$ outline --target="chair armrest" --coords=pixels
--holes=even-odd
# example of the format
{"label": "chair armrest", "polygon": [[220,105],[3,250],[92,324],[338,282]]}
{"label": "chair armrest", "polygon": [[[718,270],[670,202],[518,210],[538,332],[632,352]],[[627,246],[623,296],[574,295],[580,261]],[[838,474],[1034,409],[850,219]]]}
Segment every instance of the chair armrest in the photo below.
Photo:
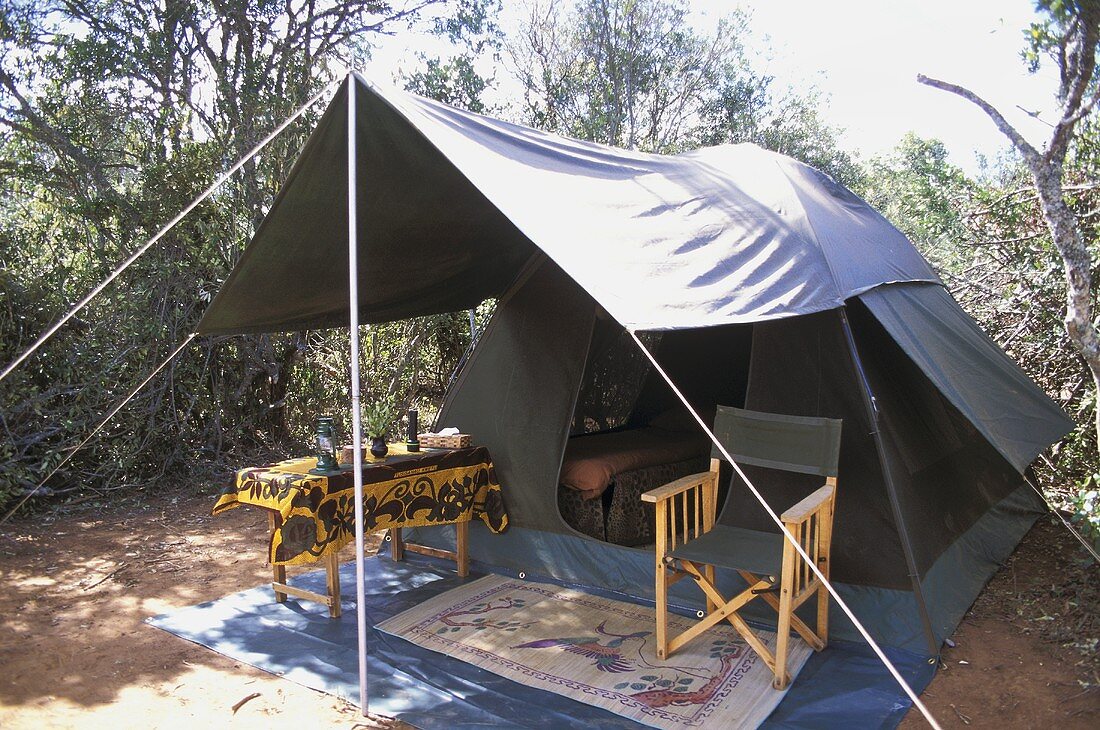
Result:
{"label": "chair armrest", "polygon": [[643,493],[641,497],[642,502],[657,503],[713,479],[715,475],[708,471],[689,475]]}
{"label": "chair armrest", "polygon": [[821,507],[823,503],[830,499],[835,491],[835,486],[826,484],[785,511],[781,516],[782,522],[800,522]]}

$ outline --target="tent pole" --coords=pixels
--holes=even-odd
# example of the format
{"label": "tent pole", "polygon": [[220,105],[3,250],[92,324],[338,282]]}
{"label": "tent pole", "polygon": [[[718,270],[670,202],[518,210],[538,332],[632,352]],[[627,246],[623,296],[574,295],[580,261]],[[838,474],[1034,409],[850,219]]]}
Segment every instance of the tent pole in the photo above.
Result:
{"label": "tent pole", "polygon": [[861,382],[861,394],[872,428],[871,434],[874,440],[880,466],[886,486],[891,508],[901,543],[930,655],[930,661],[939,656],[939,650],[925,600],[909,533],[901,509],[889,461],[885,450],[880,427],[880,412],[855,342],[845,308],[841,308],[839,312],[842,325],[852,361]]}
{"label": "tent pole", "polygon": [[359,702],[362,715],[368,716],[364,548],[361,408],[360,403],[358,266],[357,253],[357,200],[355,75],[353,71],[348,73],[348,125],[347,148],[348,208],[349,331],[350,349],[350,386],[353,433],[353,469],[355,504],[356,583],[359,684]]}

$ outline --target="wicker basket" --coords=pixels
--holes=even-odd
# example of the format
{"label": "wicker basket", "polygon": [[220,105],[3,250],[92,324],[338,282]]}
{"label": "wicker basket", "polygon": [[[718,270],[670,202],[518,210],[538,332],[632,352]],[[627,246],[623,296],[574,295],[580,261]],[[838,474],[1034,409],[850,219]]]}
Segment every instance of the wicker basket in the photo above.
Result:
{"label": "wicker basket", "polygon": [[423,433],[418,435],[418,439],[422,447],[429,448],[447,448],[451,449],[466,448],[470,446],[472,442],[472,437],[468,434],[457,434],[445,436],[434,434]]}
{"label": "wicker basket", "polygon": [[[338,462],[342,465],[349,465],[354,463],[354,445],[342,445]],[[365,463],[370,458],[369,443],[365,443],[362,447],[362,458]]]}

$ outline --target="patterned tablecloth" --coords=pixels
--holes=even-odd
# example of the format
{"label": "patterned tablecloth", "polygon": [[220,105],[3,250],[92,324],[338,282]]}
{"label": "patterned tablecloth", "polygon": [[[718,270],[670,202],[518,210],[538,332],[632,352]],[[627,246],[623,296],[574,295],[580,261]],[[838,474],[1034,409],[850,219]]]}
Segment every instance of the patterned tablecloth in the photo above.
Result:
{"label": "patterned tablecloth", "polygon": [[[384,460],[366,459],[363,471],[365,532],[395,527],[414,527],[459,523],[479,516],[493,532],[500,533],[507,527],[508,519],[490,455],[484,447],[450,450],[430,450],[409,454],[398,444]],[[275,565],[291,565],[314,562],[340,549],[355,537],[353,474],[349,471],[327,477],[308,473],[317,463],[313,457],[285,461],[263,467],[243,469],[236,474],[235,484],[220,496],[212,512],[216,515],[245,503],[277,511],[281,517],[272,535],[269,559]]]}

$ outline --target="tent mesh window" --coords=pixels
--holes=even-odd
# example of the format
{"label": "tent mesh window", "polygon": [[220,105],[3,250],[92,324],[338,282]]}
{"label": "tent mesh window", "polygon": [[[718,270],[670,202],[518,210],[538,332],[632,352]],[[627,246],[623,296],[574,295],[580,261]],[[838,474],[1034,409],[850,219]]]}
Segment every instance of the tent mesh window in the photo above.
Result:
{"label": "tent mesh window", "polygon": [[[594,329],[589,355],[570,430],[571,436],[621,428],[628,424],[651,367],[647,358],[639,349],[628,332],[615,322],[608,320],[598,320]],[[652,352],[657,348],[661,337],[661,332],[639,333],[640,338]]]}

